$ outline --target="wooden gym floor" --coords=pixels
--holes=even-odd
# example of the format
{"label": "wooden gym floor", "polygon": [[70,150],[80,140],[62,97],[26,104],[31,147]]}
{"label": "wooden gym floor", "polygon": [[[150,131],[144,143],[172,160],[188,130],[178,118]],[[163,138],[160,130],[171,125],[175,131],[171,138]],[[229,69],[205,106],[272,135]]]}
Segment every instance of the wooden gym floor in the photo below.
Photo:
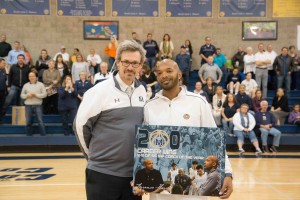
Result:
{"label": "wooden gym floor", "polygon": [[[84,174],[86,162],[81,153],[39,153],[29,154],[0,154],[0,200],[56,200],[60,199],[73,200],[85,200]],[[275,157],[273,153],[268,158],[254,158],[253,153],[245,154],[245,158],[238,158],[237,153],[229,153],[231,162],[234,172],[234,192],[229,199],[236,200],[244,199],[267,200],[293,200],[300,199],[300,153],[278,153]],[[219,198],[209,198],[213,200]]]}

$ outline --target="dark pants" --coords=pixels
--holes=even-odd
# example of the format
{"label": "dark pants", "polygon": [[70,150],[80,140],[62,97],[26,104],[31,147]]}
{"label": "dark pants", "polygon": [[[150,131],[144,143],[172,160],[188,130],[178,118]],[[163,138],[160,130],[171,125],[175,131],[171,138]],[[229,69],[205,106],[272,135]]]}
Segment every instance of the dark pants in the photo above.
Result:
{"label": "dark pants", "polygon": [[5,101],[6,95],[6,91],[4,90],[0,90],[0,121],[1,123],[3,112],[3,108]]}
{"label": "dark pants", "polygon": [[277,74],[275,70],[268,70],[268,79],[269,89],[273,90],[277,90]]}
{"label": "dark pants", "polygon": [[46,135],[45,127],[43,122],[42,115],[42,106],[40,105],[26,105],[26,121],[27,125],[26,127],[27,135],[31,135],[33,134],[32,125],[32,117],[34,113],[36,116],[39,128],[39,133],[42,135]]}
{"label": "dark pants", "polygon": [[156,61],[156,57],[155,56],[153,57],[147,57],[146,65],[147,63],[152,71],[153,71],[155,66]]}
{"label": "dark pants", "polygon": [[46,114],[58,114],[58,94],[52,94],[54,95],[48,96],[47,97],[43,99],[43,113]]}
{"label": "dark pants", "polygon": [[72,128],[72,126],[69,126],[69,122],[70,123],[72,124],[76,115],[77,109],[76,108],[72,109],[62,111],[59,111],[60,115],[61,113],[63,126],[64,131],[64,135],[74,134]]}
{"label": "dark pants", "polygon": [[133,181],[132,177],[119,177],[105,174],[101,173],[88,169],[86,169],[86,190],[87,200],[130,200],[134,199],[134,198],[131,185],[130,186],[130,181]]}
{"label": "dark pants", "polygon": [[300,74],[300,71],[293,71],[291,74],[291,90],[293,90],[297,89],[297,76],[299,72]]}

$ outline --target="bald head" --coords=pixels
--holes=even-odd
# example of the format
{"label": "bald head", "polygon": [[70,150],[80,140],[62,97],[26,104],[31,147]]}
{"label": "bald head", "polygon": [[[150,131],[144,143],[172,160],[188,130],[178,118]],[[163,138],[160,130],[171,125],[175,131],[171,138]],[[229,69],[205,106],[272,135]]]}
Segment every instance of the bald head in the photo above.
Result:
{"label": "bald head", "polygon": [[204,168],[208,170],[216,169],[218,166],[218,162],[219,164],[218,158],[215,156],[208,156],[205,161],[204,164]]}
{"label": "bald head", "polygon": [[179,71],[179,69],[178,64],[174,61],[170,59],[165,59],[159,62],[157,62],[157,63],[155,71],[158,70],[160,70],[158,69],[162,66],[167,66],[174,69],[175,70]]}
{"label": "bald head", "polygon": [[147,170],[153,170],[153,161],[149,159],[145,159],[147,160],[144,160],[144,166],[146,169]]}

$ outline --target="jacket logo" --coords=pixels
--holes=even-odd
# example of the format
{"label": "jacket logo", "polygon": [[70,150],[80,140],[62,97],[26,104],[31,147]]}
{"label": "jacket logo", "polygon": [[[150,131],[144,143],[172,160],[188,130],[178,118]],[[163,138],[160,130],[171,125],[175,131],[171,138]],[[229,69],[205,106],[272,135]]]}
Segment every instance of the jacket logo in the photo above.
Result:
{"label": "jacket logo", "polygon": [[139,100],[140,102],[144,102],[144,100],[142,96],[139,96]]}
{"label": "jacket logo", "polygon": [[114,103],[120,102],[120,99],[118,98],[113,100],[116,102]]}
{"label": "jacket logo", "polygon": [[190,115],[188,114],[184,114],[183,117],[184,119],[188,120],[190,117]]}

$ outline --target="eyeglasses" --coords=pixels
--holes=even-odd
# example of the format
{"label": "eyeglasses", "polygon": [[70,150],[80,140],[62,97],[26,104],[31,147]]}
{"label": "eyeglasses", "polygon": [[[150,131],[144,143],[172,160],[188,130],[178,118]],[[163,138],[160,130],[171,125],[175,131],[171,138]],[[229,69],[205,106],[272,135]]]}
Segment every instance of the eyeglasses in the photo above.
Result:
{"label": "eyeglasses", "polygon": [[124,61],[120,61],[124,67],[129,67],[130,65],[134,68],[138,68],[141,64],[142,63],[134,62]]}

